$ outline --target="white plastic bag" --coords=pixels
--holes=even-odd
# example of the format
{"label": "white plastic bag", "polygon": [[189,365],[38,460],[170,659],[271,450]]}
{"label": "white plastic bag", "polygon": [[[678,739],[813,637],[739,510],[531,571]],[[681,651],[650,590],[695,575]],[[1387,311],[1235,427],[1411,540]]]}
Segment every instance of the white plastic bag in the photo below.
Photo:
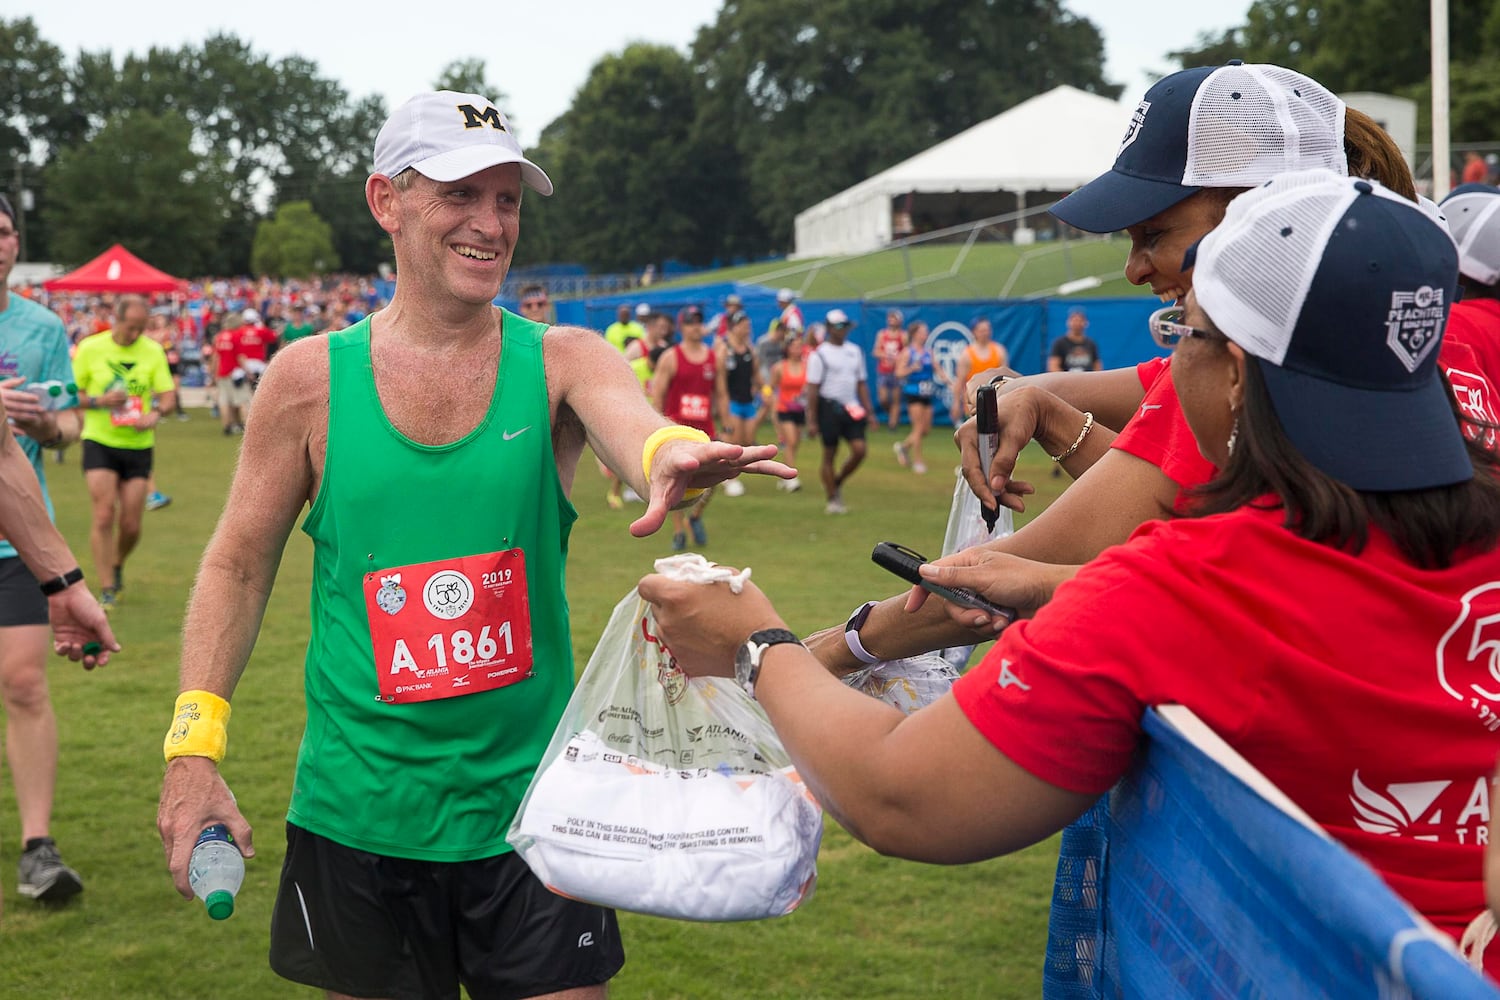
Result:
{"label": "white plastic bag", "polygon": [[[710,921],[757,919],[791,913],[813,892],[823,815],[801,782],[764,712],[734,681],[714,678],[687,679],[658,638],[649,605],[632,590],[615,610],[577,686],[507,837],[536,875],[554,892],[602,905],[661,916]],[[712,565],[696,555],[657,561],[658,572],[691,573]]]}
{"label": "white plastic bag", "polygon": [[[983,543],[1013,534],[1013,518],[1011,510],[1003,506],[998,506],[998,516],[992,530],[984,520],[982,505],[960,471],[957,478],[941,555],[946,556]],[[940,655],[959,672],[966,667],[975,646],[970,644],[944,649]]]}
{"label": "white plastic bag", "polygon": [[891,661],[882,661],[862,668],[844,676],[843,683],[896,707],[908,715],[936,701],[949,691],[961,673],[939,653],[925,653],[917,656]]}

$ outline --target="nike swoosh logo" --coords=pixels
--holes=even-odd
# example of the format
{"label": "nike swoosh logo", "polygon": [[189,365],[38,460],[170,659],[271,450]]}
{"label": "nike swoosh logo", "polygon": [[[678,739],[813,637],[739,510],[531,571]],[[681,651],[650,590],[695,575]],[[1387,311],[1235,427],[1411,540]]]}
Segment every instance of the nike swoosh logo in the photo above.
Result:
{"label": "nike swoosh logo", "polygon": [[525,433],[531,429],[531,425],[528,425],[517,431],[506,431],[502,433],[503,440],[507,442]]}

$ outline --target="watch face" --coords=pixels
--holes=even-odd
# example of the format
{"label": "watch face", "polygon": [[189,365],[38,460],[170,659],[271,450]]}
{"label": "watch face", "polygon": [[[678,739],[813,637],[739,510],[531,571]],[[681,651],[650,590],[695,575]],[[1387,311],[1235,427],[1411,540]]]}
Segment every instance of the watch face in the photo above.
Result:
{"label": "watch face", "polygon": [[737,683],[744,687],[748,686],[753,668],[753,655],[752,651],[753,641],[748,641],[737,648],[735,660],[735,678]]}

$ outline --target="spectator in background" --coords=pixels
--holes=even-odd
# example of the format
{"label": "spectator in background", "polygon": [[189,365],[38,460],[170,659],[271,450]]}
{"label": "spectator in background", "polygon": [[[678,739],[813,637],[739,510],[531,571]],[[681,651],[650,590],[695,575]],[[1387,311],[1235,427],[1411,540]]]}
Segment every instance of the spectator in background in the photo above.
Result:
{"label": "spectator in background", "polygon": [[788,334],[800,335],[804,332],[805,326],[802,312],[796,301],[796,294],[791,288],[781,288],[777,294],[777,303],[781,310],[778,318],[781,328]]}
{"label": "spectator in background", "polygon": [[317,306],[310,305],[300,309],[293,314],[293,318],[284,327],[279,338],[279,344],[283,346],[308,336],[314,335],[317,331],[317,319],[320,312]]}
{"label": "spectator in background", "polygon": [[[630,340],[643,337],[645,332],[641,324],[632,320],[630,306],[622,303],[617,309],[617,317],[616,322],[607,327],[604,335],[607,342],[623,355]],[[646,306],[648,315],[650,308]]]}
{"label": "spectator in background", "polygon": [[238,340],[240,363],[246,372],[252,395],[275,347],[276,337],[272,330],[264,324],[258,311],[252,308],[244,310]]}
{"label": "spectator in background", "polygon": [[743,309],[742,297],[737,294],[731,293],[725,297],[723,310],[718,313],[709,320],[705,329],[705,343],[713,347],[717,339],[728,335],[728,318]]}
{"label": "spectator in background", "polygon": [[[806,345],[803,337],[792,336],[785,341],[785,356],[773,366],[771,384],[780,456],[784,463],[796,469],[796,453],[806,421]],[[797,493],[801,488],[800,477],[778,483],[778,488]]]}
{"label": "spectator in background", "polygon": [[985,317],[978,317],[971,324],[972,342],[966,346],[961,354],[953,383],[951,417],[955,426],[962,422],[966,405],[965,388],[972,377],[983,372],[1006,367],[1009,363],[1008,353],[1002,345],[994,341],[991,321]]}
{"label": "spectator in background", "polygon": [[554,321],[550,299],[545,287],[534,283],[525,286],[521,289],[519,299],[519,313],[525,318],[534,322],[549,324]]}
{"label": "spectator in background", "polygon": [[889,429],[894,430],[898,427],[901,410],[902,381],[896,374],[897,360],[906,346],[906,336],[902,326],[903,314],[899,309],[890,309],[887,314],[887,325],[877,333],[873,347],[877,377],[877,398],[880,406],[886,415]]}
{"label": "spectator in background", "polygon": [[899,356],[896,371],[897,378],[901,380],[903,397],[910,417],[911,428],[906,438],[893,444],[896,460],[903,467],[909,467],[915,474],[925,474],[927,470],[922,450],[923,440],[932,428],[933,404],[938,392],[940,375],[935,366],[932,352],[928,346],[928,325],[920,320],[913,320],[908,329],[908,344]]}
{"label": "spectator in background", "polygon": [[220,328],[212,340],[210,350],[214,365],[216,400],[224,437],[244,430],[244,417],[250,401],[250,391],[247,373],[242,363],[240,337],[242,326],[240,313],[228,313],[223,316]]}
{"label": "spectator in background", "polygon": [[1051,372],[1081,372],[1102,370],[1102,362],[1097,343],[1087,335],[1088,322],[1085,311],[1079,307],[1069,311],[1065,334],[1055,339],[1050,347],[1047,370]]}
{"label": "spectator in background", "polygon": [[[808,364],[807,381],[808,435],[821,439],[823,447],[820,475],[826,498],[825,514],[842,515],[848,512],[843,498],[842,487],[864,460],[867,451],[866,426],[870,416],[871,402],[868,392],[865,357],[858,345],[847,342],[853,324],[842,309],[832,309],[826,315],[827,340],[814,351]],[[850,454],[841,467],[835,465],[840,441],[849,442]]]}
{"label": "spectator in background", "polygon": [[1483,157],[1478,151],[1471,150],[1465,153],[1464,164],[1461,176],[1461,182],[1465,184],[1480,183],[1488,183],[1489,173],[1488,167]]}
{"label": "spectator in background", "polygon": [[[724,380],[728,397],[729,418],[725,436],[731,443],[746,446],[754,445],[756,432],[765,409],[761,391],[762,381],[754,350],[750,343],[751,323],[747,314],[742,311],[730,317],[729,334],[714,346],[720,377]],[[726,497],[739,497],[745,493],[745,487],[738,477],[724,481],[723,487]]]}

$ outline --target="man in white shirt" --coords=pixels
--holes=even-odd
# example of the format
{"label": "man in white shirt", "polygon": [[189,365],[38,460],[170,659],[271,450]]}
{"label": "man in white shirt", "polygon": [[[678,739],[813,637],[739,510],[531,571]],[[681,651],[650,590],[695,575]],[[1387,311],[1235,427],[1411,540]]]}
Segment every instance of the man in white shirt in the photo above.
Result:
{"label": "man in white shirt", "polygon": [[[853,324],[843,310],[833,308],[826,315],[827,339],[812,354],[807,366],[807,416],[809,437],[821,437],[823,448],[820,474],[827,499],[826,514],[848,513],[842,497],[842,486],[863,461],[867,448],[865,439],[866,427],[872,407],[867,384],[865,355],[858,345],[846,341]],[[849,441],[850,453],[841,468],[834,469],[840,440]]]}

